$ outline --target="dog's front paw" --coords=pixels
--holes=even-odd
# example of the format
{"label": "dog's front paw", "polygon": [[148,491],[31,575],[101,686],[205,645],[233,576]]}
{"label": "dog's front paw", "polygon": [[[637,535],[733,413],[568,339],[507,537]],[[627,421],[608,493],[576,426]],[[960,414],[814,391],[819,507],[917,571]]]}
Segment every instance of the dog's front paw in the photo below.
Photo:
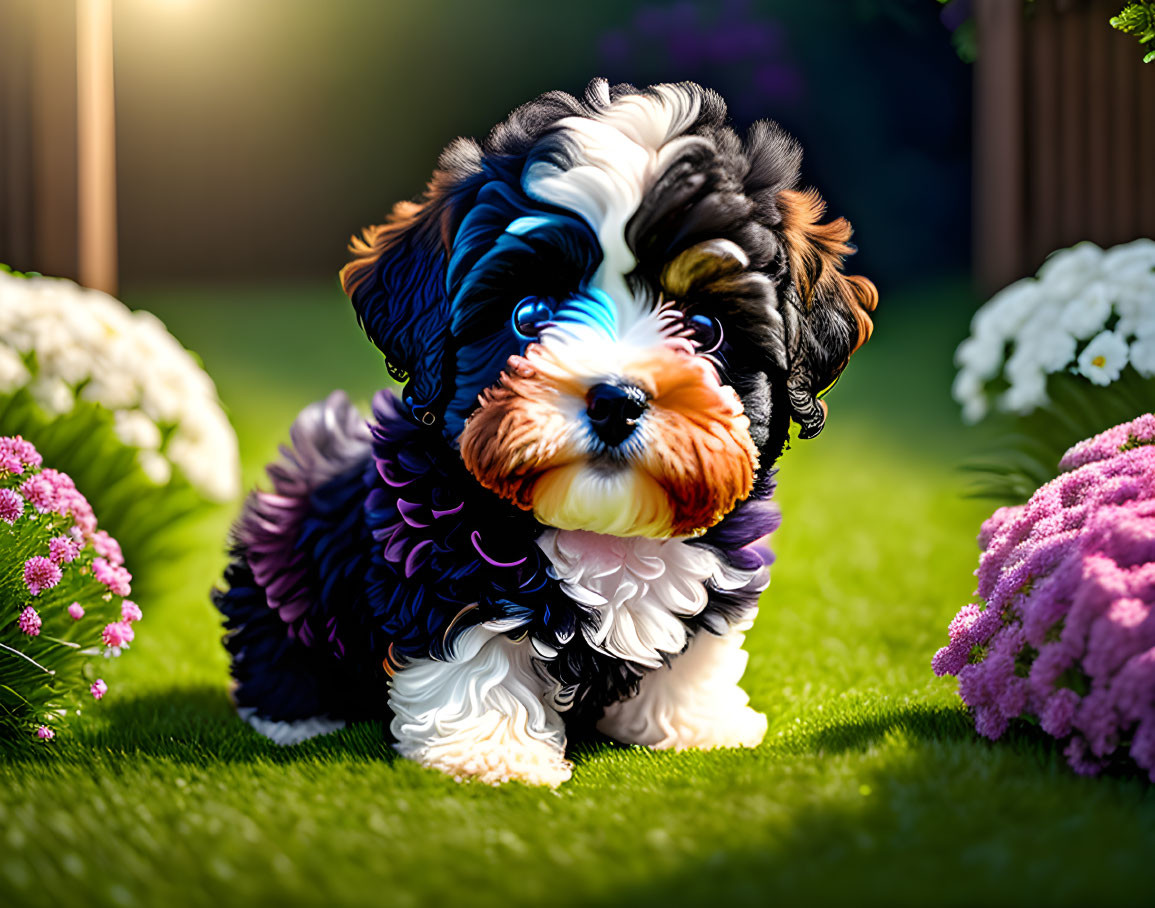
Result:
{"label": "dog's front paw", "polygon": [[681,725],[673,740],[665,746],[677,749],[693,748],[706,749],[725,747],[756,747],[763,741],[768,728],[767,716],[745,705],[710,716],[708,722],[701,724],[692,722]]}
{"label": "dog's front paw", "polygon": [[516,780],[529,784],[556,787],[569,779],[572,773],[572,764],[564,758],[564,752],[554,745],[514,732],[509,718],[492,710],[479,717],[474,725],[455,729],[451,735],[418,744],[399,744],[397,748],[402,754],[426,766],[440,770],[460,781],[475,780],[493,785]]}
{"label": "dog's front paw", "polygon": [[[610,705],[598,725],[600,731],[622,742],[640,744],[659,750],[708,749],[728,747],[756,747],[762,742],[768,727],[767,717],[742,703],[717,704],[713,705],[702,702],[675,703],[665,702],[653,703],[639,697]],[[742,701],[746,699],[739,689],[734,688]]]}

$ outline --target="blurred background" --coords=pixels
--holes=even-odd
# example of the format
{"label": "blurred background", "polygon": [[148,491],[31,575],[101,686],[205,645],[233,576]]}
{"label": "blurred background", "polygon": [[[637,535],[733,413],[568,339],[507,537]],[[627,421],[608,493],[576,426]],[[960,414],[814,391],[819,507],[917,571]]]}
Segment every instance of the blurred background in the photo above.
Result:
{"label": "blurred background", "polygon": [[[593,75],[637,84],[692,78],[721,92],[739,130],[766,116],[784,124],[804,145],[803,179],[823,192],[832,215],[850,218],[859,250],[851,269],[869,276],[880,288],[879,342],[859,358],[892,360],[884,391],[926,396],[927,409],[953,425],[950,355],[975,307],[994,290],[1035,270],[1050,251],[1087,238],[1105,246],[1155,232],[1155,66],[1144,66],[1136,41],[1106,25],[1119,0],[595,0],[563,7],[512,0],[404,2],[397,0],[0,0],[0,261],[20,270],[72,277],[156,312],[187,345],[201,352],[246,436],[244,387],[289,361],[284,410],[259,406],[251,419],[288,419],[299,404],[341,383],[362,399],[386,378],[374,351],[358,338],[336,280],[350,235],[421,191],[441,148],[458,134],[481,136],[519,104],[550,88],[580,93]],[[925,381],[908,382],[916,366]]]}
{"label": "blurred background", "polygon": [[[1034,270],[1048,251],[1082,238],[1109,244],[1148,232],[1155,205],[1154,138],[1155,73],[1143,73],[1134,40],[1105,26],[1118,0],[1035,0],[1024,5],[1016,0],[712,0],[597,0],[561,7],[515,0],[414,2],[366,0],[1,0],[0,260],[18,269],[79,277],[116,291],[185,283],[330,281],[343,262],[348,235],[420,191],[440,148],[458,134],[482,135],[514,107],[549,88],[579,92],[593,75],[638,83],[693,78],[722,92],[740,129],[762,116],[776,119],[803,141],[804,179],[823,190],[832,212],[852,219],[861,251],[855,265],[886,290],[947,275],[976,275],[984,292]],[[91,254],[108,260],[83,276],[85,205],[102,240]],[[91,183],[114,178],[104,203]],[[114,116],[116,128],[104,137],[96,120]]]}
{"label": "blurred background", "polygon": [[[411,2],[371,0],[117,0],[111,4],[114,43],[119,286],[127,290],[178,282],[330,280],[343,263],[349,235],[421,190],[442,147],[458,134],[482,136],[514,107],[551,88],[580,93],[592,76],[639,83],[693,78],[723,93],[740,130],[761,117],[777,118],[806,147],[805,180],[821,187],[834,212],[852,218],[862,252],[857,266],[885,285],[966,270],[970,260],[971,68],[957,57],[934,0],[832,0],[804,3],[745,0],[650,2],[598,0],[562,7],[516,0]],[[6,53],[5,225],[0,260],[22,269],[76,276],[76,55],[76,0],[4,0]]]}

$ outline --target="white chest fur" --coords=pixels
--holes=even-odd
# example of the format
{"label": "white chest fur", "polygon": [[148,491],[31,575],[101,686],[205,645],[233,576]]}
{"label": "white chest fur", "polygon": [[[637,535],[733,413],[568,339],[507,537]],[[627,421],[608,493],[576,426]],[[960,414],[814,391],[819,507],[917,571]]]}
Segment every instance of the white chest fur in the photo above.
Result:
{"label": "white chest fur", "polygon": [[542,534],[536,542],[552,563],[552,572],[568,596],[590,608],[597,616],[597,623],[584,629],[588,644],[603,652],[653,669],[663,664],[664,658],[681,652],[687,643],[687,631],[682,619],[700,614],[708,602],[707,585],[720,590],[737,590],[749,584],[754,574],[728,566],[710,549],[679,539],[654,539],[643,537],[616,537],[579,530],[551,530]]}

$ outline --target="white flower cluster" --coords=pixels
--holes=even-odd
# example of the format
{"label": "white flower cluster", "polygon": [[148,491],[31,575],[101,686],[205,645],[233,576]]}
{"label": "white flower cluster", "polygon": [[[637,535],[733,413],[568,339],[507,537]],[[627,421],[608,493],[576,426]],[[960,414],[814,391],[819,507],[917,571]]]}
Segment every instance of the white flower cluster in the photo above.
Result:
{"label": "white flower cluster", "polygon": [[997,404],[1003,410],[1025,415],[1046,402],[1046,377],[1060,371],[1076,372],[1097,385],[1107,385],[1116,380],[1128,363],[1143,377],[1155,376],[1155,240],[1141,239],[1105,250],[1087,241],[1051,254],[1033,278],[1025,278],[1004,288],[981,307],[972,320],[970,337],[957,347],[955,362],[959,369],[952,390],[967,422],[978,422],[988,411],[990,403],[988,383],[1001,376],[1010,386],[998,397]]}
{"label": "white flower cluster", "polygon": [[49,416],[70,413],[78,398],[103,405],[114,413],[116,433],[125,444],[137,447],[140,464],[147,476],[160,486],[168,483],[175,465],[205,498],[223,501],[235,497],[241,487],[237,438],[221,407],[214,384],[196,361],[150,312],[132,311],[111,296],[60,278],[19,277],[0,271],[0,394],[11,394],[24,386]]}

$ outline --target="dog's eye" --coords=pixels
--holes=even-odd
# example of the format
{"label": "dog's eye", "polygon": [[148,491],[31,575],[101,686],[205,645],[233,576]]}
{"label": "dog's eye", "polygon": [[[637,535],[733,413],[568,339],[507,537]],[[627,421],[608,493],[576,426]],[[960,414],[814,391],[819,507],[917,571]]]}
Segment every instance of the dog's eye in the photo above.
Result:
{"label": "dog's eye", "polygon": [[699,347],[699,352],[706,354],[714,352],[721,346],[723,339],[723,333],[721,325],[718,320],[712,317],[699,314],[689,317],[688,322],[692,338]]}
{"label": "dog's eye", "polygon": [[523,299],[515,308],[512,321],[515,332],[524,339],[533,339],[537,337],[542,329],[553,317],[553,311],[546,301],[538,297],[531,296]]}

